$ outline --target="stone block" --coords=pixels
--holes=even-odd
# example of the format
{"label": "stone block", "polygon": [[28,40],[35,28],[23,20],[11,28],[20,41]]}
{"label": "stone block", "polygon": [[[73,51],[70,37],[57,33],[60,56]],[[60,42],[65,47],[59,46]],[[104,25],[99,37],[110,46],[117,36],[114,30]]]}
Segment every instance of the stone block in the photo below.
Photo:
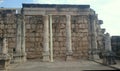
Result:
{"label": "stone block", "polygon": [[61,24],[60,28],[63,29],[65,28],[65,24]]}
{"label": "stone block", "polygon": [[0,27],[0,29],[4,29],[4,24],[1,24]]}
{"label": "stone block", "polygon": [[82,32],[88,33],[88,29],[82,29]]}
{"label": "stone block", "polygon": [[63,44],[63,42],[59,42],[59,47],[63,47],[64,42]]}
{"label": "stone block", "polygon": [[66,49],[66,47],[61,47],[60,50],[65,51]]}
{"label": "stone block", "polygon": [[26,27],[26,29],[31,29],[31,25],[29,24],[27,24]]}
{"label": "stone block", "polygon": [[77,20],[77,23],[81,23],[80,24],[84,22],[82,21],[84,20],[81,19]]}
{"label": "stone block", "polygon": [[66,56],[66,61],[72,61],[73,59],[73,57],[71,56]]}
{"label": "stone block", "polygon": [[8,45],[8,47],[15,47],[16,46],[15,43],[13,43],[9,42]]}
{"label": "stone block", "polygon": [[35,52],[35,48],[29,48],[29,50],[27,51],[31,52]]}
{"label": "stone block", "polygon": [[59,45],[59,42],[53,42],[53,46],[56,47],[60,46]]}
{"label": "stone block", "polygon": [[83,36],[82,41],[88,41],[88,37],[84,37]]}

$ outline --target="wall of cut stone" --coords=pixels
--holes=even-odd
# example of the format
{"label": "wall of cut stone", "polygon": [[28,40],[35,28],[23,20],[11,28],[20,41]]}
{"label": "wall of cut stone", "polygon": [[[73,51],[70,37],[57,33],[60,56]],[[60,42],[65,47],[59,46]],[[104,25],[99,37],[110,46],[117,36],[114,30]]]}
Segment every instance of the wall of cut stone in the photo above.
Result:
{"label": "wall of cut stone", "polygon": [[[26,39],[26,48],[27,58],[29,59],[38,58],[42,59],[43,48],[43,44],[44,30],[43,16],[39,15],[40,16],[25,16],[25,20],[26,36],[25,35]],[[77,16],[71,16],[71,35],[73,55],[74,58],[79,59],[88,58],[88,50],[89,46],[88,37],[88,31],[89,17],[86,15],[79,15]],[[55,15],[52,17],[53,27],[52,26],[53,34],[53,47],[54,59],[61,58],[63,58],[63,60],[66,56],[66,16],[64,15]],[[14,50],[12,49],[16,47],[16,19],[15,14],[7,14],[6,12],[6,16],[4,21],[2,16],[0,16],[0,37],[7,37],[8,43],[9,52],[11,52]]]}
{"label": "wall of cut stone", "polygon": [[[44,31],[43,30],[44,26],[42,18],[42,16],[27,16],[25,17],[26,29],[26,45],[27,57],[30,58],[42,58],[43,46],[43,36],[44,38],[43,33]],[[73,57],[76,58],[87,58],[88,56],[88,44],[89,46],[88,39],[88,16],[72,16],[71,23],[72,37],[71,41],[72,40]],[[56,15],[52,17],[53,27],[52,26],[53,34],[53,47],[54,59],[59,58],[65,58],[66,54],[66,16],[63,15],[63,16]]]}
{"label": "wall of cut stone", "polygon": [[53,28],[53,48],[54,58],[65,58],[66,54],[66,16],[59,16],[55,15],[57,16],[53,16],[52,20],[53,18],[52,23],[53,21],[52,25],[53,24],[52,30]]}
{"label": "wall of cut stone", "polygon": [[26,46],[27,58],[42,58],[43,44],[43,36],[44,38],[43,33],[43,27],[44,29],[43,25],[44,27],[43,21],[43,17],[41,16],[25,16],[25,20],[26,32]]}
{"label": "wall of cut stone", "polygon": [[88,58],[88,50],[89,46],[88,35],[88,26],[89,22],[88,19],[89,21],[89,16],[79,15],[81,16],[72,16],[72,19],[71,26],[72,24],[71,28],[72,32],[71,30],[72,38],[72,43],[73,53],[73,57],[78,59],[79,57],[79,59]]}
{"label": "wall of cut stone", "polygon": [[14,48],[16,47],[16,26],[15,21],[16,19],[15,14],[15,10],[0,10],[0,14],[1,12],[0,17],[0,37],[5,37],[6,38],[8,43],[9,53],[12,53]]}

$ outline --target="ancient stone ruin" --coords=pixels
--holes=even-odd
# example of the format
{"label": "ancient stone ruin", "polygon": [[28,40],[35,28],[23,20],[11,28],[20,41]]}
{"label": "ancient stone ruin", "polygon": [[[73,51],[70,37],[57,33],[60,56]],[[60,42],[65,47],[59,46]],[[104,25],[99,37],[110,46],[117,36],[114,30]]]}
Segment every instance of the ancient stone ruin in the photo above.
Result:
{"label": "ancient stone ruin", "polygon": [[55,60],[60,60],[58,59],[65,60],[72,60],[91,59],[99,59],[98,52],[103,49],[103,43],[104,31],[106,30],[101,28],[101,24],[103,24],[103,21],[98,19],[98,16],[93,9],[91,9],[89,5],[61,5],[51,4],[53,5],[45,4],[23,4],[21,9],[17,9],[9,8],[10,9],[4,8],[0,8],[0,37],[2,38],[4,37],[7,41],[8,46],[8,50],[4,51],[11,55],[11,61],[15,63],[18,62],[23,62],[27,60],[25,59],[39,59],[43,61],[49,61],[53,62]]}
{"label": "ancient stone ruin", "polygon": [[0,38],[0,69],[7,69],[7,68],[10,63],[10,59],[11,59],[9,54],[8,51],[8,44],[6,38]]}

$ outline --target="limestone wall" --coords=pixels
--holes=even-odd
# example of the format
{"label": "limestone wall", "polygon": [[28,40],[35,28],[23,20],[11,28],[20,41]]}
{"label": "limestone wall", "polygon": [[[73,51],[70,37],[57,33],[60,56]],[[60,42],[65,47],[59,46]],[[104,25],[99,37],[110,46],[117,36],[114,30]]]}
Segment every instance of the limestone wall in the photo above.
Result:
{"label": "limestone wall", "polygon": [[[43,44],[44,30],[43,16],[39,15],[37,16],[25,16],[25,20],[26,40],[26,48],[27,58],[31,59],[35,58],[39,58],[42,59],[43,48]],[[89,16],[87,15],[78,15],[74,16],[71,16],[71,37],[72,43],[73,57],[79,59],[87,58],[88,56],[88,50],[89,46],[88,37],[88,32]],[[62,58],[64,59],[66,55],[66,16],[64,15],[54,15],[52,16],[52,20],[53,28],[52,26],[53,34],[53,47],[54,59],[58,58]],[[0,37],[6,37],[8,41],[8,45],[9,51],[10,53],[16,46],[16,18],[14,13],[8,14],[10,13],[6,14],[5,20],[1,15],[0,18]]]}
{"label": "limestone wall", "polygon": [[[26,26],[26,45],[27,57],[30,58],[42,58],[43,44],[43,36],[44,38],[43,33],[44,32],[43,29],[44,27],[43,26],[44,24],[43,23],[42,16],[26,16],[25,20]],[[87,58],[88,56],[88,44],[89,46],[88,39],[88,16],[70,16],[72,17],[71,24],[72,26],[71,27],[72,33],[71,31],[72,35],[72,42],[73,56],[76,58]],[[66,16],[62,15],[64,16],[54,15],[52,18],[53,25],[52,30],[53,28],[53,50],[55,60],[57,58],[65,58],[66,54]]]}
{"label": "limestone wall", "polygon": [[66,55],[66,31],[65,33],[66,29],[65,26],[66,28],[66,16],[53,16],[52,20],[53,18],[53,24],[52,22],[53,26],[53,47],[54,53],[53,51],[54,55],[54,58],[60,57],[64,58]]}
{"label": "limestone wall", "polygon": [[43,25],[44,26],[42,18],[44,17],[41,16],[26,16],[25,19],[26,33],[26,46],[27,58],[41,58],[42,57],[43,45],[43,27],[44,29]]}
{"label": "limestone wall", "polygon": [[0,14],[1,12],[0,17],[0,37],[5,37],[7,39],[9,51],[10,52],[14,51],[13,50],[14,47],[15,49],[16,44],[15,46],[16,40],[16,26],[15,21],[16,17],[15,19],[15,12],[14,14],[15,10],[0,10]]}
{"label": "limestone wall", "polygon": [[88,50],[89,46],[88,39],[88,26],[89,22],[88,19],[89,21],[89,16],[84,16],[80,15],[82,16],[72,16],[72,24],[71,22],[72,28],[71,26],[72,32],[71,31],[72,35],[72,42],[73,54],[74,52],[73,56],[76,58],[80,58],[80,59],[89,57],[88,56]]}

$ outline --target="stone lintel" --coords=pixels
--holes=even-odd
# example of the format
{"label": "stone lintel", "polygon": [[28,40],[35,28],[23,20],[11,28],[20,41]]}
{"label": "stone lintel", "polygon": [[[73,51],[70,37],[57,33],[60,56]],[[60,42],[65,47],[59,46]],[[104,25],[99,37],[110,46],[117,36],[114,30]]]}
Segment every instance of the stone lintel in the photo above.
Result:
{"label": "stone lintel", "polygon": [[63,12],[51,11],[24,11],[24,15],[89,15],[89,12],[82,12],[78,11],[80,12],[74,11],[69,11]]}

